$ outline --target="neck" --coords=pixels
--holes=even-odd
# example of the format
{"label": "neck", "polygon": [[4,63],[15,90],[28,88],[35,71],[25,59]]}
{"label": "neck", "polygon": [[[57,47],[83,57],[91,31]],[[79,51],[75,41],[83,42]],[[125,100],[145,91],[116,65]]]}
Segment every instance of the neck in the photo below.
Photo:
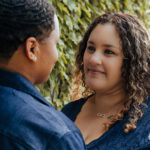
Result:
{"label": "neck", "polygon": [[123,89],[119,89],[117,90],[112,92],[106,93],[97,93],[97,91],[92,100],[92,101],[95,105],[97,111],[103,113],[111,112],[114,113],[121,110],[121,108],[123,108],[124,103],[126,99],[126,94],[124,90]]}
{"label": "neck", "polygon": [[[34,78],[32,70],[34,69],[30,69],[31,65],[32,64],[27,63],[27,62],[24,57],[16,57],[16,55],[13,55],[9,61],[5,62],[0,62],[0,69],[9,70],[7,71],[15,72],[23,76],[33,84],[34,84]],[[17,50],[16,54],[18,52]]]}

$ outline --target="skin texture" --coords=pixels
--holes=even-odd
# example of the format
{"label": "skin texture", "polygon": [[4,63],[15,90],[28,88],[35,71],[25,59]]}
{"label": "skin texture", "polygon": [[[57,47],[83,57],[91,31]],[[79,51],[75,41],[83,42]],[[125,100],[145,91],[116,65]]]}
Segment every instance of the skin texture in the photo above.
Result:
{"label": "skin texture", "polygon": [[97,91],[106,92],[113,92],[123,87],[122,83],[121,74],[121,69],[123,60],[123,56],[121,48],[121,44],[119,36],[115,29],[115,27],[111,24],[105,24],[103,25],[97,25],[97,26],[92,32],[89,38],[87,46],[84,55],[84,68],[86,84],[93,90]]}
{"label": "skin texture", "polygon": [[[79,44],[79,48],[76,55],[76,66],[74,75],[73,79],[75,88],[71,91],[73,94],[73,99],[78,99],[82,97],[86,97],[93,94],[94,96],[90,97],[83,106],[82,109],[77,116],[75,122],[80,129],[83,134],[86,144],[93,140],[99,137],[108,130],[112,127],[115,122],[122,119],[127,112],[129,117],[124,124],[124,132],[128,133],[131,131],[136,129],[136,124],[142,117],[144,113],[143,108],[140,108],[145,106],[145,103],[150,94],[149,78],[150,74],[149,67],[150,58],[149,43],[149,39],[148,32],[141,21],[136,18],[135,16],[118,12],[104,14],[96,18],[89,26],[82,39]],[[117,32],[116,39],[119,35],[121,49],[123,56],[119,55],[114,55],[103,49],[103,41],[113,41],[114,37],[111,33],[115,28],[114,36]],[[98,33],[98,29],[95,33],[95,39],[101,39],[97,42],[89,41],[94,31],[98,26],[102,26],[110,24],[115,27],[109,34],[108,29],[103,32]],[[108,119],[100,118],[98,119],[95,117],[97,112],[107,114],[114,114],[115,116],[111,121],[106,120]],[[123,60],[119,62],[119,56]],[[97,70],[102,71],[99,74]],[[93,53],[93,45],[95,50]],[[88,56],[87,53],[87,46],[88,48]],[[102,45],[97,44],[98,42]]]}
{"label": "skin texture", "polygon": [[56,46],[59,39],[59,24],[57,18],[55,14],[55,20],[54,18],[55,23],[55,27],[52,31],[49,36],[40,41],[38,40],[34,37],[30,37],[26,40],[24,44],[20,45],[13,55],[9,60],[7,63],[2,63],[0,64],[0,68],[8,70],[19,73],[20,74],[30,81],[33,84],[37,84],[42,83],[47,81],[52,69],[58,58],[58,54]]}
{"label": "skin texture", "polygon": [[40,83],[47,81],[50,74],[54,65],[58,59],[58,51],[56,45],[57,47],[57,43],[59,39],[59,27],[58,20],[55,16],[55,28],[51,33],[49,37],[43,40],[41,41],[43,42],[39,42],[39,45],[40,53],[37,59],[38,59],[39,72],[39,76],[37,82]]}
{"label": "skin texture", "polygon": [[91,33],[87,43],[87,46],[83,57],[84,67],[85,82],[89,88],[95,91],[95,95],[89,98],[83,106],[74,123],[78,126],[82,133],[86,144],[87,144],[103,135],[107,130],[105,127],[105,124],[109,124],[111,120],[105,118],[100,118],[95,115],[98,113],[103,113],[108,115],[113,114],[117,114],[122,108],[126,94],[124,90],[124,86],[121,74],[121,70],[124,56],[123,57],[122,46],[119,36],[116,30],[115,26],[109,23],[101,24],[97,25]]}

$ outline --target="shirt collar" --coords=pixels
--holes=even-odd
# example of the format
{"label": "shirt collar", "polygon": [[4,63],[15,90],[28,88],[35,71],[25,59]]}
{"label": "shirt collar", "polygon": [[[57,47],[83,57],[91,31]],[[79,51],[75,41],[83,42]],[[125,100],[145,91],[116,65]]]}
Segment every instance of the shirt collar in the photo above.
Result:
{"label": "shirt collar", "polygon": [[40,101],[40,102],[45,104],[49,106],[51,106],[41,95],[38,91],[32,84],[32,83],[21,75],[17,73],[13,72],[12,72],[5,70],[0,69],[0,85],[10,87],[15,89],[26,93],[34,97]]}

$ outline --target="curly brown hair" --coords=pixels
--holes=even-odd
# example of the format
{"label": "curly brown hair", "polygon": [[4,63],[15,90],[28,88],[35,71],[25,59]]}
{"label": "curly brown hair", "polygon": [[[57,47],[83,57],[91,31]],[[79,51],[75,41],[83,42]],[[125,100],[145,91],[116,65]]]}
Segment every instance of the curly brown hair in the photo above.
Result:
{"label": "curly brown hair", "polygon": [[[104,24],[109,23],[114,24],[117,31],[122,42],[122,49],[125,59],[123,60],[122,71],[122,76],[124,80],[125,84],[125,90],[128,94],[128,99],[124,105],[124,109],[122,111],[122,116],[118,115],[117,120],[123,116],[126,111],[129,115],[128,122],[126,122],[124,132],[128,132],[131,130],[136,128],[137,121],[141,118],[143,114],[143,110],[141,106],[150,95],[150,53],[149,38],[148,33],[143,24],[135,16],[118,12],[113,12],[115,13],[110,13],[97,17],[91,24],[88,29],[85,33],[83,38],[79,45],[79,49],[76,56],[76,65],[74,83],[75,83],[74,96],[75,98],[82,92],[81,96],[87,96],[94,92],[86,86],[85,82],[83,62],[83,58],[89,37],[94,28],[99,24]],[[82,90],[79,85],[82,85]]]}

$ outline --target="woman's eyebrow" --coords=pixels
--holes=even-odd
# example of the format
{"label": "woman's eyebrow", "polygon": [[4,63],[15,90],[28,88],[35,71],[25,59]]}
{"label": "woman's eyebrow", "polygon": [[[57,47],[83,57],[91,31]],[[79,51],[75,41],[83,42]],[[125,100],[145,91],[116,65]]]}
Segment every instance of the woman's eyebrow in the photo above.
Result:
{"label": "woman's eyebrow", "polygon": [[[111,44],[103,44],[104,47],[112,48],[110,47],[117,49],[118,49],[120,48],[116,46]],[[92,41],[90,40],[86,43],[94,45],[96,44]]]}
{"label": "woman's eyebrow", "polygon": [[105,44],[102,46],[107,47],[111,47],[117,49],[118,49],[120,48],[114,45],[109,44]]}
{"label": "woman's eyebrow", "polygon": [[92,41],[90,40],[86,43],[94,45],[96,44]]}

